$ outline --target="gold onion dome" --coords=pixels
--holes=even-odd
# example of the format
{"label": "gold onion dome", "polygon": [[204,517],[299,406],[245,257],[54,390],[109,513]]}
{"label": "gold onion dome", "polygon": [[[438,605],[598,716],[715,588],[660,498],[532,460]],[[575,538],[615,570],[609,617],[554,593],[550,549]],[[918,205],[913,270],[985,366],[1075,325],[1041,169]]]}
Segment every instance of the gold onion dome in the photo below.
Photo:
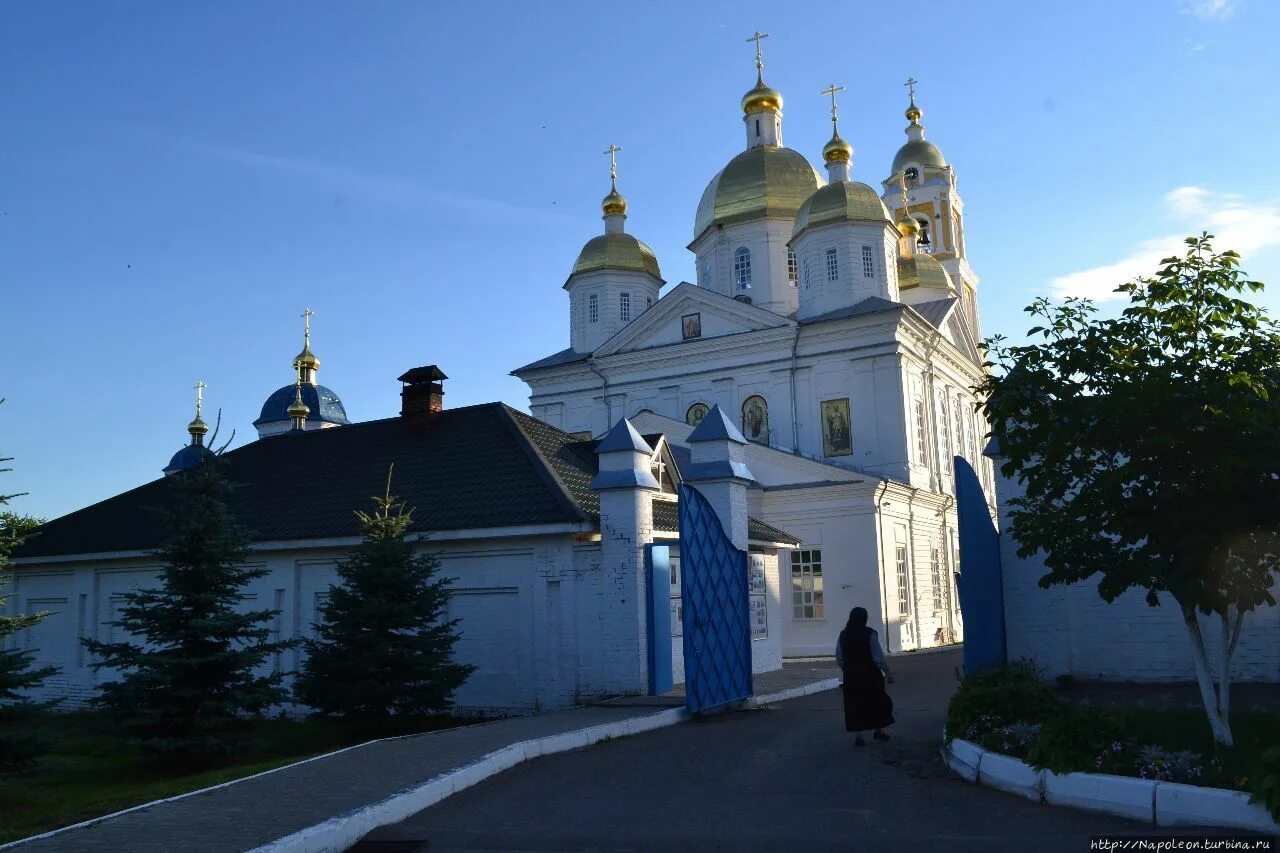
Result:
{"label": "gold onion dome", "polygon": [[709,183],[700,200],[695,217],[694,234],[695,241],[713,226],[759,219],[766,217],[791,218],[818,187],[824,186],[825,180],[803,155],[793,149],[770,146],[757,146],[735,156]]}
{"label": "gold onion dome", "polygon": [[822,152],[824,163],[840,162],[850,163],[853,153],[853,147],[836,133],[824,147]]}
{"label": "gold onion dome", "polygon": [[757,85],[743,96],[741,103],[742,109],[745,114],[768,110],[782,111],[783,99],[779,91],[768,86],[764,83],[761,71],[758,75]]}
{"label": "gold onion dome", "polygon": [[915,104],[913,97],[905,113],[905,117],[913,124],[917,124],[922,116],[922,112],[919,107]]}
{"label": "gold onion dome", "polygon": [[[899,287],[901,291],[918,287],[929,288],[944,291],[946,295],[956,295],[956,289],[949,275],[937,259],[930,255],[917,253],[909,258],[898,258]],[[942,294],[937,298],[945,298]]]}
{"label": "gold onion dome", "polygon": [[302,368],[316,370],[320,365],[320,361],[316,355],[310,350],[308,342],[304,348],[294,359],[294,365]]}
{"label": "gold onion dome", "polygon": [[203,420],[198,413],[195,418],[190,422],[187,429],[190,435],[194,437],[199,436],[203,436],[208,433],[209,429],[208,425]]}
{"label": "gold onion dome", "polygon": [[906,216],[897,223],[897,228],[901,235],[906,236],[910,234],[918,234],[921,230],[919,225],[913,217]]}
{"label": "gold onion dome", "polygon": [[651,248],[631,235],[619,232],[600,235],[593,238],[586,243],[575,262],[571,275],[606,269],[623,270],[647,273],[661,280],[660,269],[655,255]]}
{"label": "gold onion dome", "polygon": [[303,401],[301,395],[301,386],[297,386],[294,400],[287,410],[287,414],[292,418],[305,419],[310,415],[310,409]]}
{"label": "gold onion dome", "polygon": [[840,222],[869,222],[889,224],[892,220],[877,192],[865,183],[849,181],[837,181],[820,188],[805,201],[796,214],[793,230],[793,239],[808,227]]}
{"label": "gold onion dome", "polygon": [[614,187],[606,197],[602,200],[602,208],[604,216],[617,215],[626,215],[627,203],[624,197]]}

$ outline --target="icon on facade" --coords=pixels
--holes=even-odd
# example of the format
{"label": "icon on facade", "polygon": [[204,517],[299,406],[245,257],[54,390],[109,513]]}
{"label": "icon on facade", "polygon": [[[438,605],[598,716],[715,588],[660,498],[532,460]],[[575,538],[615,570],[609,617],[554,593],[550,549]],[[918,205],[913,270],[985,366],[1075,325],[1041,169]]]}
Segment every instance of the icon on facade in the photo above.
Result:
{"label": "icon on facade", "polygon": [[834,456],[851,455],[851,444],[850,414],[848,397],[834,400],[822,401],[821,406],[821,413],[824,455],[829,457]]}
{"label": "icon on facade", "polygon": [[701,335],[700,312],[682,316],[682,326],[683,338],[687,340],[700,337]]}
{"label": "icon on facade", "polygon": [[742,427],[745,437],[752,441],[768,445],[769,439],[768,410],[766,401],[760,395],[754,395],[749,397],[744,401],[742,409]]}
{"label": "icon on facade", "polygon": [[686,411],[686,421],[689,425],[696,426],[702,421],[709,412],[709,407],[701,403],[695,403]]}

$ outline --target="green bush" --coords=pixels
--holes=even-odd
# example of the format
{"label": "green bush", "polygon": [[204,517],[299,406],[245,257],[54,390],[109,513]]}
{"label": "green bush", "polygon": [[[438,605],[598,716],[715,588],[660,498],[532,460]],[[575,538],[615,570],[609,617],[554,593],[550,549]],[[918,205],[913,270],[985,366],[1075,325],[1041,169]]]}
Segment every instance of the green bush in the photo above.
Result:
{"label": "green bush", "polygon": [[1276,820],[1280,822],[1280,745],[1268,749],[1262,753],[1258,768],[1253,778],[1249,780],[1252,793],[1251,801],[1264,805]]}
{"label": "green bush", "polygon": [[1058,709],[1059,703],[1050,687],[1041,680],[1033,664],[1025,661],[970,676],[964,680],[950,702],[946,727],[948,740],[958,737],[977,742],[1001,729],[1043,721]]}
{"label": "green bush", "polygon": [[1037,769],[1046,769],[1059,774],[1074,772],[1114,772],[1133,765],[1134,746],[1125,735],[1123,723],[1116,715],[1090,708],[1077,709],[1059,709],[1048,717],[1040,734],[1027,753],[1027,762]]}

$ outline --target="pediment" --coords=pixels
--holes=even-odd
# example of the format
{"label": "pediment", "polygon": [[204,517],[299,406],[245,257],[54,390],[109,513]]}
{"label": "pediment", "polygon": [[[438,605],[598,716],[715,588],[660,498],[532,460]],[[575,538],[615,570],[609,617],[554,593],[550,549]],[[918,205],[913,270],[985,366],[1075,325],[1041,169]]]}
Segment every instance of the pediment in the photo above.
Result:
{"label": "pediment", "polygon": [[593,355],[598,357],[757,331],[795,326],[794,321],[758,307],[733,299],[683,281],[650,308],[601,346]]}

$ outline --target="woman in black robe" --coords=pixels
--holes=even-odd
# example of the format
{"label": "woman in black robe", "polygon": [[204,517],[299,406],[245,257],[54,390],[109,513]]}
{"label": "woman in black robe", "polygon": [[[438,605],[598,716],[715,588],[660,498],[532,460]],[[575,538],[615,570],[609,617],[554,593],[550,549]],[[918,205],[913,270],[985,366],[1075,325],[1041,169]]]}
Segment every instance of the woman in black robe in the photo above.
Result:
{"label": "woman in black robe", "polygon": [[856,732],[856,746],[866,746],[862,733],[872,729],[875,740],[888,740],[889,736],[881,729],[894,723],[892,712],[892,701],[885,691],[886,676],[891,683],[892,677],[880,645],[877,632],[867,626],[868,614],[864,608],[856,607],[851,611],[847,624],[839,636],[836,649],[837,662],[844,674],[843,693],[844,714],[846,731]]}

